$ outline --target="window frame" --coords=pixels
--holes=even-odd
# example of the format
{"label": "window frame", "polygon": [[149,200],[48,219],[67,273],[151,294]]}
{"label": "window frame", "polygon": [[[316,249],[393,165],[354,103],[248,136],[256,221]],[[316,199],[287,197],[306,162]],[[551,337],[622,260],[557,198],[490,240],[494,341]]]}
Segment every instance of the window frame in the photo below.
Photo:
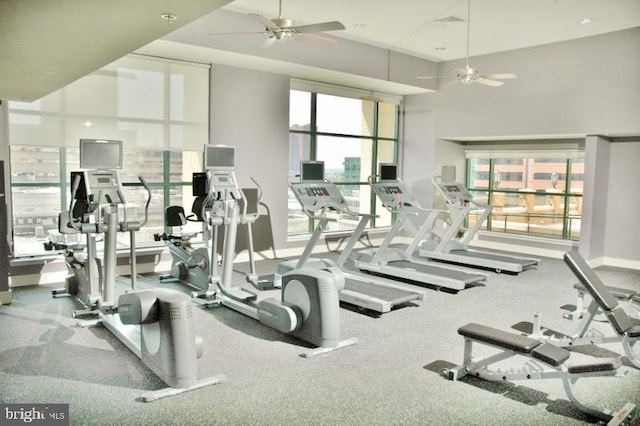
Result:
{"label": "window frame", "polygon": [[[299,128],[292,129],[289,125],[289,139],[292,140],[292,135],[301,135],[309,139],[309,160],[318,160],[318,139],[322,137],[341,138],[371,141],[371,162],[368,166],[370,175],[375,175],[380,161],[379,156],[380,143],[390,142],[394,144],[392,162],[398,163],[400,149],[401,109],[401,99],[389,95],[380,99],[372,99],[369,92],[365,97],[356,89],[345,89],[331,87],[328,91],[326,85],[299,88],[297,84],[291,84],[290,93],[294,91],[310,93],[310,113],[308,130]],[[373,123],[371,135],[340,133],[318,130],[317,122],[318,106],[318,94],[346,98],[373,101]],[[380,135],[380,103],[393,104],[395,107],[393,137]],[[372,190],[369,196],[369,211],[373,216],[365,229],[373,229],[390,225],[379,225],[376,216],[378,211],[377,198]],[[306,233],[292,233],[287,228],[287,238],[303,236],[313,232],[315,225],[312,220],[308,220],[308,228]],[[334,184],[341,186],[352,186],[356,187],[369,186],[368,181],[341,181]],[[341,232],[326,230],[326,234],[337,233]],[[395,218],[391,217],[391,225]],[[385,211],[384,207],[379,207]]]}
{"label": "window frame", "polygon": [[[543,153],[526,150],[503,152],[498,150],[492,151],[467,151],[465,168],[466,172],[465,184],[471,193],[479,193],[486,194],[487,201],[493,205],[496,199],[496,195],[516,197],[536,197],[542,195],[554,197],[562,197],[562,215],[535,214],[528,211],[521,215],[527,223],[526,231],[509,231],[506,224],[509,214],[501,211],[493,211],[488,217],[484,226],[484,231],[504,234],[523,235],[574,241],[580,239],[580,231],[574,233],[573,226],[573,221],[582,219],[582,211],[579,215],[571,214],[570,207],[572,200],[581,205],[583,193],[575,191],[572,184],[575,177],[584,175],[584,173],[573,173],[574,166],[579,159],[584,166],[584,160],[582,151],[576,149],[556,152],[548,151],[546,158]],[[533,188],[511,189],[501,189],[497,187],[503,181],[495,179],[497,175],[496,165],[501,164],[515,165],[508,160],[521,159],[524,168],[530,167],[525,163],[532,159],[540,163],[548,163],[553,164],[564,163],[564,169],[561,173],[564,178],[564,189],[560,190],[554,187],[552,192],[546,191],[542,193]],[[545,218],[558,219],[562,222],[562,229],[559,236],[537,233],[531,228],[532,220],[537,218],[542,222]],[[473,160],[483,160],[482,166],[488,166],[488,171],[482,170],[488,177],[486,186],[475,186],[471,178],[478,175],[478,169],[474,170]],[[505,226],[500,230],[494,225],[495,217],[504,218]],[[532,169],[531,176],[535,178],[535,173]]]}

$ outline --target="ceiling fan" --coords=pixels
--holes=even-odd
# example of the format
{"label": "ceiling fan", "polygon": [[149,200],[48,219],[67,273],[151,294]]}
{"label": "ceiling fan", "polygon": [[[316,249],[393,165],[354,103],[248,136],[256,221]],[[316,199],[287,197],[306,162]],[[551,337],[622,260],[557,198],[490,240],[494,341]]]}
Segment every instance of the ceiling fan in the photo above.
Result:
{"label": "ceiling fan", "polygon": [[503,73],[481,74],[476,69],[469,67],[469,61],[470,51],[469,47],[470,33],[470,6],[471,0],[467,0],[467,40],[466,61],[466,65],[464,69],[453,69],[457,73],[452,77],[416,77],[419,79],[449,79],[458,81],[464,84],[477,83],[493,87],[501,86],[504,82],[497,80],[510,79],[514,79],[518,77],[513,73]]}
{"label": "ceiling fan", "polygon": [[294,20],[282,16],[282,0],[279,0],[279,10],[277,18],[269,19],[264,16],[257,14],[248,14],[264,25],[264,31],[229,33],[210,33],[209,35],[255,34],[267,34],[268,38],[265,42],[267,46],[279,41],[291,40],[300,36],[304,39],[317,42],[328,45],[335,43],[336,40],[316,34],[316,33],[328,31],[344,30],[345,26],[340,21],[332,21],[312,24],[299,26],[294,25]]}

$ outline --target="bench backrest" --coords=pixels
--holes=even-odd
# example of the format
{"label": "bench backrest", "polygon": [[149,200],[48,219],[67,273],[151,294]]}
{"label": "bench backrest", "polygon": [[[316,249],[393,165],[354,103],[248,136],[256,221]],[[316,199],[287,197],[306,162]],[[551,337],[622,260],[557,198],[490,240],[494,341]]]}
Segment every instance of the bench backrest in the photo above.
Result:
{"label": "bench backrest", "polygon": [[623,334],[632,327],[632,322],[622,308],[618,307],[617,300],[579,253],[575,250],[564,254],[564,259],[567,264],[591,295],[605,313],[615,329],[619,334]]}
{"label": "bench backrest", "polygon": [[604,311],[609,311],[615,309],[618,305],[617,299],[611,293],[580,254],[576,251],[571,251],[564,254],[564,260],[576,276],[582,283]]}

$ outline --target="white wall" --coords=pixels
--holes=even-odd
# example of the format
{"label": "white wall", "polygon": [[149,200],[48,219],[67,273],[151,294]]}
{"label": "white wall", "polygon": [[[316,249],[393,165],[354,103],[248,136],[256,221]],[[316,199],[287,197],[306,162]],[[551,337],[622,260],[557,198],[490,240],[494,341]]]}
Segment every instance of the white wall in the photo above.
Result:
{"label": "white wall", "polygon": [[[640,27],[603,35],[471,58],[470,64],[481,72],[515,72],[519,78],[506,81],[503,86],[492,88],[477,84],[465,85],[459,84],[443,86],[438,93],[421,95],[428,99],[427,106],[436,111],[436,134],[439,138],[462,137],[563,134],[570,135],[625,133],[639,134],[640,123]],[[453,75],[453,69],[464,65],[461,60],[440,64],[439,75]]]}
{"label": "white wall", "polygon": [[[423,181],[427,177],[438,174],[440,166],[453,160],[456,150],[443,138],[479,138],[486,137],[517,138],[529,136],[532,140],[554,134],[562,137],[581,136],[591,134],[640,135],[640,31],[640,27],[604,35],[472,58],[470,64],[482,72],[515,72],[519,77],[495,89],[476,84],[443,86],[438,93],[405,96],[404,179],[409,182]],[[615,185],[620,182],[638,182],[638,151],[635,144],[614,144],[610,147],[606,141],[587,145],[587,155],[594,158],[594,163],[587,166],[585,181],[595,186],[584,191],[595,190],[598,194],[592,206],[593,211],[584,210],[583,232],[589,243],[581,243],[581,250],[588,248],[588,259],[604,259],[607,263],[622,266],[640,267],[640,245],[637,239],[628,236],[640,234],[634,225],[621,225],[631,220],[621,212],[640,212],[640,193],[621,189]],[[439,75],[453,74],[452,69],[464,66],[460,60],[439,65]],[[607,154],[609,147],[612,158],[595,159],[599,155]],[[464,170],[457,168],[459,180],[464,178]],[[606,203],[602,203],[602,193],[609,191]],[[602,188],[603,182],[610,182]]]}
{"label": "white wall", "polygon": [[253,177],[263,188],[263,202],[268,205],[271,211],[275,243],[278,248],[286,246],[287,206],[287,182],[289,147],[289,78],[285,76],[220,65],[213,65],[211,71],[210,143],[236,145],[237,178],[242,187],[255,187],[250,178]]}

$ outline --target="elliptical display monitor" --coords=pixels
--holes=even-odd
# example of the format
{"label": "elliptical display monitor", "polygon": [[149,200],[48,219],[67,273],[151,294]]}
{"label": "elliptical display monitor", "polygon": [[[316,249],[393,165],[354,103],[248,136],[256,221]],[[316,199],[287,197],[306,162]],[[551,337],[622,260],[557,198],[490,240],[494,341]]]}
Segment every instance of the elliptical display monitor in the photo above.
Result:
{"label": "elliptical display monitor", "polygon": [[231,170],[235,169],[235,164],[236,158],[235,147],[222,145],[205,145],[204,154],[204,168],[207,170],[213,169],[220,170]]}
{"label": "elliptical display monitor", "polygon": [[319,181],[323,181],[324,179],[325,166],[324,161],[301,161],[301,165],[300,168],[301,172],[300,177],[301,182]]}
{"label": "elliptical display monitor", "polygon": [[122,169],[123,165],[123,141],[99,139],[80,139],[80,168],[85,169]]}

